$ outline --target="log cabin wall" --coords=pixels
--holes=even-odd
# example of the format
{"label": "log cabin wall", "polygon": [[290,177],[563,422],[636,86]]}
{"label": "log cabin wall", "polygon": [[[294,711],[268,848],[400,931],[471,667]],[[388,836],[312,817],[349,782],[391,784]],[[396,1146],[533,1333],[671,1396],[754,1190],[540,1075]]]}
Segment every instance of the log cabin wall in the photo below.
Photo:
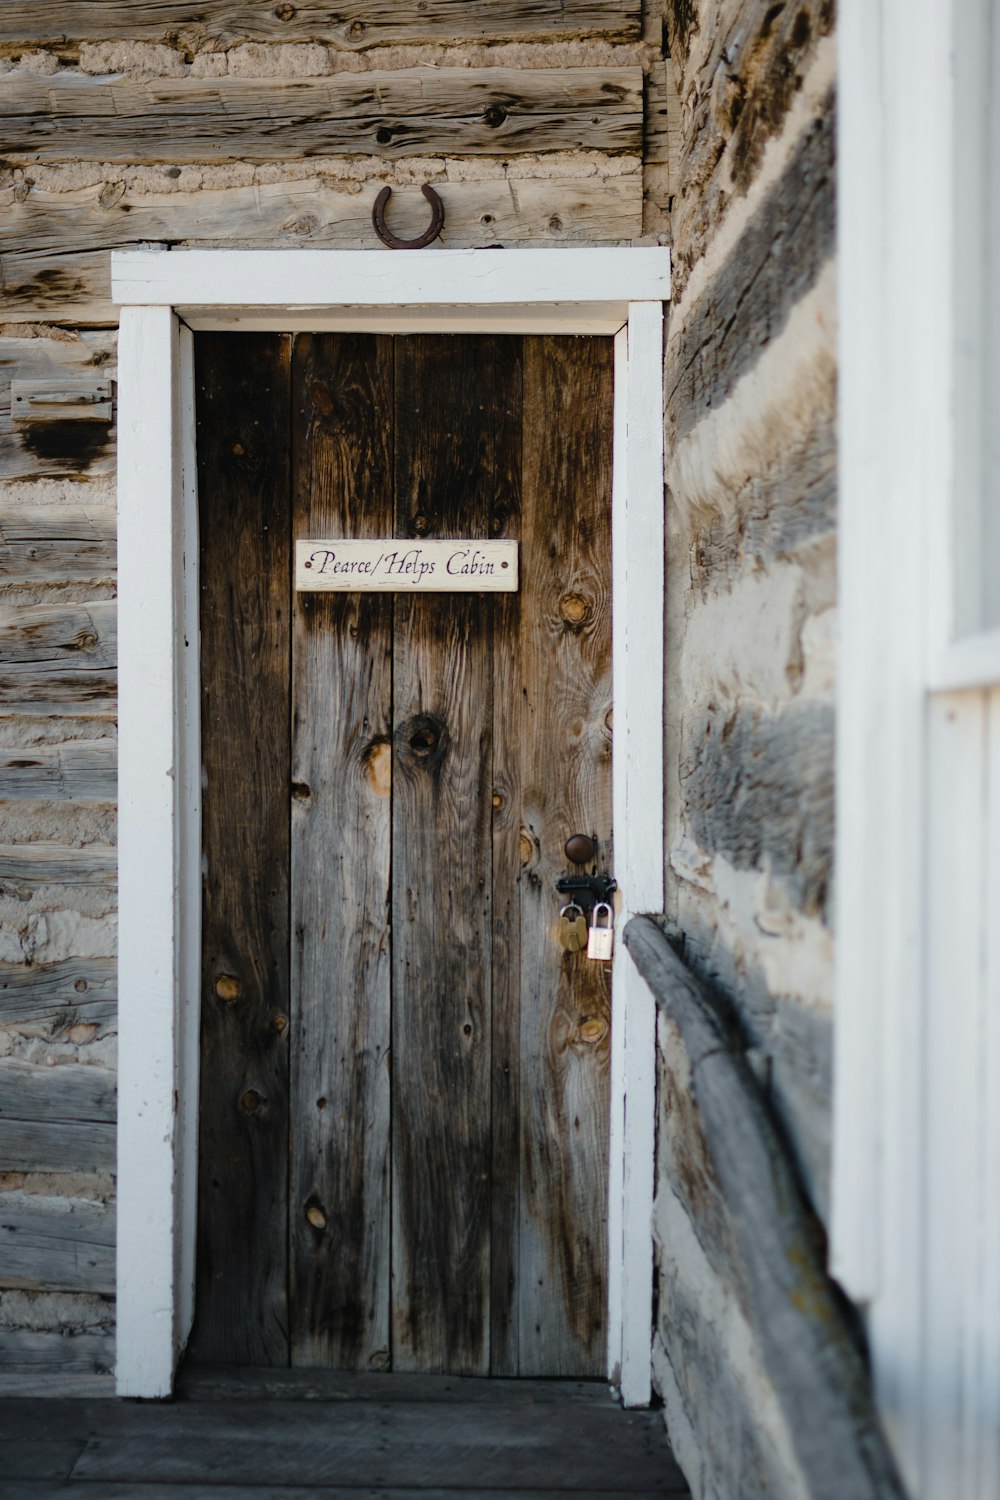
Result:
{"label": "log cabin wall", "polygon": [[[681,138],[673,204],[674,278],[667,347],[666,929],[688,966],[707,984],[757,1075],[820,1222],[827,1212],[831,1122],[833,743],[836,605],[835,262],[834,188],[835,48],[833,0],[767,4],[744,0],[672,0],[667,9],[669,52],[681,107]],[[675,1025],[659,1021],[659,1126],[655,1222],[659,1293],[653,1369],[674,1446],[696,1495],[789,1496],[811,1493],[795,1452],[802,1435],[790,1426],[752,1330],[763,1311],[753,1305],[732,1235],[754,1231],[727,1221],[698,1109],[698,1073]]]}
{"label": "log cabin wall", "polygon": [[450,247],[662,243],[669,239],[670,153],[678,122],[659,4],[612,0],[351,0],[335,9],[313,4],[161,3],[39,1],[0,14],[0,1000],[0,1391],[109,1389],[114,1355],[115,973],[115,432],[101,388],[115,377],[117,309],[110,302],[110,250],[128,245],[377,248],[370,213],[380,187],[396,189],[386,217],[396,234],[417,235],[428,222],[419,184],[432,183],[447,209],[442,244]]}

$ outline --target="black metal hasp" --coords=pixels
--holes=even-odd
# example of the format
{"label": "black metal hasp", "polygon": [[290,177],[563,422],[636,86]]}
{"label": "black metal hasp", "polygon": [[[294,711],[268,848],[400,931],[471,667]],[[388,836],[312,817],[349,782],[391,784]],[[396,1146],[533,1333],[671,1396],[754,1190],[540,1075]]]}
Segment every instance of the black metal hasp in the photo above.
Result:
{"label": "black metal hasp", "polygon": [[556,888],[559,893],[566,895],[588,915],[598,902],[609,902],[612,895],[617,888],[616,878],[609,876],[563,876],[556,881]]}
{"label": "black metal hasp", "polygon": [[373,227],[380,241],[393,250],[412,250],[424,248],[439,236],[444,226],[445,214],[444,206],[438,194],[428,183],[421,186],[421,192],[432,208],[431,224],[423,234],[413,239],[403,239],[395,235],[386,227],[384,213],[392,190],[388,185],[382,188],[375,201],[372,214]]}

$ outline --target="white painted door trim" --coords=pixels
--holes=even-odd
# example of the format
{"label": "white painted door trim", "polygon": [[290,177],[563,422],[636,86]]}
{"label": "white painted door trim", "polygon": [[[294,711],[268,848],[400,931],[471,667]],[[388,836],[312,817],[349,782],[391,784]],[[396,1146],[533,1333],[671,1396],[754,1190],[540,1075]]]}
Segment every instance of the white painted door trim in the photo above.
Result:
{"label": "white painted door trim", "polygon": [[[359,252],[119,251],[112,256],[113,298],[122,307],[119,355],[119,524],[120,872],[117,1390],[124,1397],[168,1396],[193,1316],[197,1148],[200,927],[200,776],[197,503],[194,469],[193,354],[190,329],[558,332],[615,335],[614,466],[612,505],[616,872],[624,899],[619,925],[636,913],[662,911],[663,491],[663,303],[669,296],[669,252],[664,249]],[[653,1273],[652,1214],[655,1047],[652,999],[619,945],[614,970],[611,1151],[609,1179],[609,1376],[630,1406],[649,1401]]]}

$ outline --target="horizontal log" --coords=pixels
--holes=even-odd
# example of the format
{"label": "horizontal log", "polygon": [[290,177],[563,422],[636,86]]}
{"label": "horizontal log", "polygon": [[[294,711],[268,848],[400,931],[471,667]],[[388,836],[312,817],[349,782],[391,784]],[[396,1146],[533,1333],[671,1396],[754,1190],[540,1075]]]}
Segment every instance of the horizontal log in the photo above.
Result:
{"label": "horizontal log", "polygon": [[39,583],[60,582],[82,584],[113,584],[116,579],[116,544],[110,541],[91,543],[68,541],[13,542],[7,543],[0,541],[0,583],[10,586],[32,586]]}
{"label": "horizontal log", "polygon": [[0,1396],[24,1396],[32,1394],[32,1378],[44,1380],[39,1392],[48,1396],[83,1394],[80,1378],[95,1377],[93,1395],[98,1393],[97,1380],[110,1391],[115,1353],[115,1341],[112,1333],[90,1332],[66,1336],[59,1330],[48,1331],[1,1329],[0,1334]]}
{"label": "horizontal log", "polygon": [[113,738],[11,750],[0,748],[0,799],[71,800],[77,802],[115,802],[117,793],[117,747]]}
{"label": "horizontal log", "polygon": [[110,669],[94,671],[78,671],[63,673],[46,673],[43,680],[24,677],[8,681],[4,672],[0,672],[0,716],[81,718],[114,721],[117,716],[117,672]]}
{"label": "horizontal log", "polygon": [[0,1117],[0,1162],[6,1171],[61,1173],[116,1173],[116,1124],[91,1121],[65,1122],[22,1121]]}
{"label": "horizontal log", "polygon": [[78,1021],[96,1024],[102,1031],[115,1022],[117,1013],[117,962],[110,958],[72,958],[49,964],[22,964],[0,963],[0,1024],[15,1026],[54,1021],[67,1030]]}
{"label": "horizontal log", "polygon": [[[153,240],[190,247],[265,245],[269,248],[373,248],[372,208],[380,183],[375,180],[355,192],[339,191],[321,178],[307,180],[170,194],[125,193],[111,209],[100,206],[101,185],[62,194],[33,189],[24,203],[16,203],[10,190],[0,192],[0,275],[9,316],[30,320],[54,319],[89,324],[114,322],[118,313],[110,298],[110,250]],[[500,179],[436,184],[447,214],[440,242],[444,248],[521,247],[630,241],[641,234],[642,178],[639,172],[611,178]],[[427,205],[418,190],[396,189],[387,213],[390,226],[403,237],[414,237],[426,227]],[[100,472],[115,444],[112,430],[108,447],[86,465],[88,474]],[[0,476],[7,461],[0,410]],[[14,431],[8,443],[12,454],[23,452],[20,435]],[[39,462],[30,453],[23,462]]]}
{"label": "horizontal log", "polygon": [[0,610],[0,663],[7,678],[31,676],[42,680],[48,671],[59,673],[78,668],[85,671],[115,666],[117,653],[116,621],[117,609],[113,600],[77,605],[43,605]]}
{"label": "horizontal log", "polygon": [[[8,1057],[0,1059],[0,1121],[100,1122],[113,1124],[116,1117],[116,1074],[102,1066],[73,1063],[50,1066]],[[5,1159],[0,1151],[0,1162]]]}
{"label": "horizontal log", "polygon": [[[112,505],[87,505],[78,501],[40,506],[8,506],[0,518],[0,542],[20,542],[41,540],[70,542],[87,541],[114,541],[116,536],[116,514]],[[20,342],[38,343],[46,340],[28,340]]]}
{"label": "horizontal log", "polygon": [[432,0],[341,0],[334,12],[325,0],[297,0],[294,7],[249,4],[244,0],[202,0],[198,3],[171,3],[167,0],[88,0],[87,4],[68,7],[64,0],[36,0],[29,6],[4,7],[0,20],[0,43],[60,46],[79,40],[140,40],[196,47],[209,40],[282,42],[315,40],[352,50],[393,43],[472,40],[494,41],[599,36],[612,40],[632,40],[640,37],[640,0]]}
{"label": "horizontal log", "polygon": [[15,1192],[0,1194],[0,1287],[113,1294],[115,1290],[115,1214],[113,1205],[78,1199],[53,1198]]}
{"label": "horizontal log", "polygon": [[16,681],[7,681],[5,672],[0,672],[0,718],[99,718],[112,723],[118,716],[118,672],[89,672],[45,673],[45,678],[33,682],[24,676]]}
{"label": "horizontal log", "polygon": [[[692,1079],[685,1087],[685,1146],[691,1161],[703,1159],[712,1184],[712,1214],[721,1206],[725,1227],[715,1229],[692,1195],[685,1204],[698,1235],[722,1235],[734,1261],[733,1288],[743,1300],[754,1340],[795,1452],[805,1491],[820,1500],[848,1495],[865,1500],[901,1500],[902,1493],[875,1411],[868,1372],[843,1314],[837,1290],[825,1273],[822,1237],[803,1197],[790,1159],[736,1038],[727,1032],[698,978],[684,965],[653,918],[639,917],[626,924],[624,942],[662,1012],[679,1034]],[[668,1330],[668,1338],[699,1338],[696,1310],[686,1333]],[[671,1180],[660,1188],[685,1195],[685,1183]]]}
{"label": "horizontal log", "polygon": [[11,845],[0,845],[0,882],[43,883],[113,887],[117,885],[117,851],[113,846],[101,844],[86,845],[80,848],[41,841]]}
{"label": "horizontal log", "polygon": [[294,142],[295,156],[344,155],[391,157],[435,155],[503,157],[520,153],[580,149],[640,153],[642,148],[643,102],[641,69],[592,67],[536,70],[424,68],[301,79],[128,79],[60,73],[49,77],[7,75],[0,99],[0,135],[8,161],[211,162],[233,159],[281,160]]}
{"label": "horizontal log", "polygon": [[[115,431],[105,423],[20,423],[12,419],[11,385],[14,380],[50,380],[56,382],[100,373],[102,379],[115,377],[114,334],[89,332],[73,338],[0,338],[0,479],[6,479],[111,474],[114,470]],[[0,250],[0,301],[5,321],[24,321],[15,289],[8,287],[9,269]],[[66,296],[57,266],[38,267],[39,283],[47,296]],[[0,530],[4,542],[41,540],[49,534],[45,530],[33,535],[11,531],[6,514]],[[0,191],[0,203],[13,200],[13,189]],[[5,548],[0,544],[0,577],[5,573]],[[75,540],[85,539],[75,530],[68,535]],[[103,531],[93,534],[106,542],[109,536]]]}

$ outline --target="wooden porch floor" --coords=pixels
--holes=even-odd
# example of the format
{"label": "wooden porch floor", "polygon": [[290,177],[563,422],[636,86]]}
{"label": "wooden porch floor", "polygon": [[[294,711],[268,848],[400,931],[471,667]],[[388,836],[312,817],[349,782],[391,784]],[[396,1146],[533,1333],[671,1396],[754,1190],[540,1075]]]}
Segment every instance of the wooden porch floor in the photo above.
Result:
{"label": "wooden porch floor", "polygon": [[318,1371],[234,1371],[204,1367],[184,1372],[176,1399],[167,1403],[85,1399],[0,1399],[0,1499],[187,1500],[228,1495],[248,1500],[468,1500],[482,1495],[490,1500],[564,1500],[568,1493],[586,1500],[640,1500],[690,1495],[670,1449],[659,1412],[623,1412],[602,1383],[566,1381],[495,1381],[404,1375],[348,1375]]}

